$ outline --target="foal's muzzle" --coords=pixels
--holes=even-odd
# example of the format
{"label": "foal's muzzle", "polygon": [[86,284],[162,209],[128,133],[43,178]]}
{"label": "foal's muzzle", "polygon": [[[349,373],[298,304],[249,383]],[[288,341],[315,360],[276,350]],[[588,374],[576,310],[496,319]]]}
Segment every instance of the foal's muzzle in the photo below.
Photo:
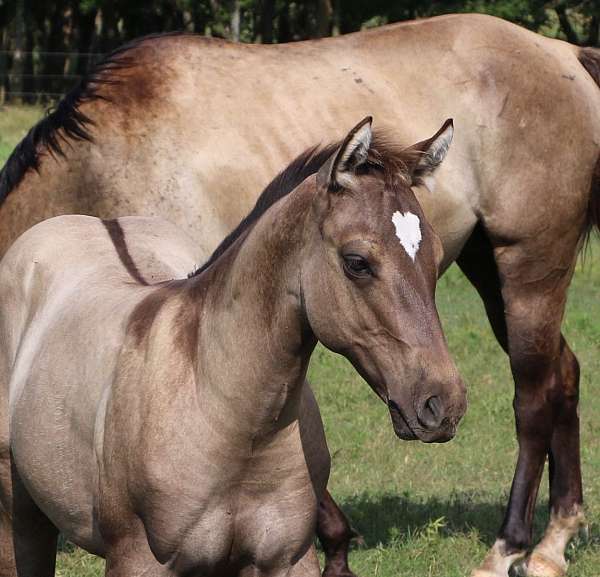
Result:
{"label": "foal's muzzle", "polygon": [[387,401],[394,430],[397,436],[404,440],[420,440],[427,443],[436,442],[446,442],[452,439],[455,435],[458,422],[463,413],[457,416],[447,414],[443,399],[436,395],[424,398],[414,409],[414,416],[410,416],[393,400]]}

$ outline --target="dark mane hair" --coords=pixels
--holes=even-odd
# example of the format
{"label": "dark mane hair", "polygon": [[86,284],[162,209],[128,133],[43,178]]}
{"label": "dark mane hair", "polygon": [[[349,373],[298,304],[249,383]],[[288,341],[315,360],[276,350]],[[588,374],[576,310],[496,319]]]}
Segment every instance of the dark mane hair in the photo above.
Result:
{"label": "dark mane hair", "polygon": [[21,181],[29,169],[38,170],[41,153],[47,151],[56,156],[66,156],[62,146],[70,140],[93,142],[89,129],[95,122],[78,109],[82,103],[99,99],[109,100],[98,91],[102,86],[118,84],[120,79],[114,77],[112,73],[135,65],[134,57],[126,53],[145,41],[164,36],[191,34],[186,32],[172,32],[162,34],[154,34],[134,40],[116,49],[99,62],[91,73],[83,77],[77,85],[59,101],[57,105],[46,113],[45,117],[33,126],[11,154],[0,172],[0,204]]}
{"label": "dark mane hair", "polygon": [[[263,214],[279,200],[288,195],[307,178],[317,172],[342,143],[338,142],[329,145],[312,147],[301,154],[295,159],[271,181],[261,193],[251,211],[237,226],[218,246],[207,261],[189,274],[188,278],[198,275],[208,268],[239,238],[260,219]],[[408,167],[420,156],[420,152],[398,146],[382,132],[374,133],[367,164],[381,173],[388,184],[394,187],[407,171]]]}

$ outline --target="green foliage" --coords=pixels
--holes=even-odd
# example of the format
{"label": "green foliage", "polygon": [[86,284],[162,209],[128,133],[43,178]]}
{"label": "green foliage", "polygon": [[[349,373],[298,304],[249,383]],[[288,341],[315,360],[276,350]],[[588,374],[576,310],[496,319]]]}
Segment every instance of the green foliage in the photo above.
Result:
{"label": "green foliage", "polygon": [[3,166],[6,160],[13,150],[16,144],[24,137],[31,126],[42,116],[43,110],[38,107],[24,107],[18,106],[4,107],[0,106],[0,166]]}

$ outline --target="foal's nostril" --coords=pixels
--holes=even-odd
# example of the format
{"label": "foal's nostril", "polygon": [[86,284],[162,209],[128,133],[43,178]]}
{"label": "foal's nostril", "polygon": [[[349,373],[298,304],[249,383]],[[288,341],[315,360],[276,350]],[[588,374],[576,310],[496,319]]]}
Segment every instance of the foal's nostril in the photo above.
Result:
{"label": "foal's nostril", "polygon": [[444,413],[442,400],[437,396],[432,396],[427,399],[417,413],[417,417],[421,425],[429,429],[434,429],[440,426],[444,417]]}

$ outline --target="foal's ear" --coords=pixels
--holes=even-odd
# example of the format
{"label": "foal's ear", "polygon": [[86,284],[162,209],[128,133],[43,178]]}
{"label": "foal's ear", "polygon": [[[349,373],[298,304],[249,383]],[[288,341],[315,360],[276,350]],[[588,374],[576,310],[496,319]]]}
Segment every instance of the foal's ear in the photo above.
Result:
{"label": "foal's ear", "polygon": [[441,164],[445,157],[452,141],[454,129],[452,119],[447,119],[435,135],[410,147],[406,151],[412,158],[408,163],[409,174],[412,184],[418,184],[428,176],[432,175]]}
{"label": "foal's ear", "polygon": [[321,168],[317,174],[317,185],[320,187],[325,187],[330,190],[336,190],[343,186],[345,180],[352,177],[359,166],[366,162],[372,138],[372,116],[367,116],[349,132],[339,148]]}

